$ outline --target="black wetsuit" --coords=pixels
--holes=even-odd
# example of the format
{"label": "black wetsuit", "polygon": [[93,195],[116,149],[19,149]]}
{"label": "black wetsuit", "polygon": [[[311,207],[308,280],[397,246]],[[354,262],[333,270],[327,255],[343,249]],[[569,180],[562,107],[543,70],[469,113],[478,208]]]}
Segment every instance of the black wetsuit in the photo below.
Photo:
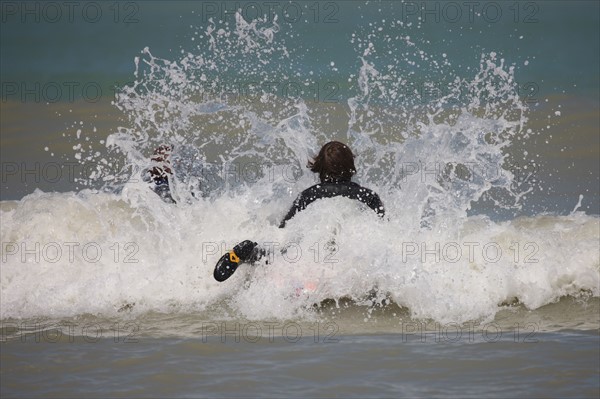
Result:
{"label": "black wetsuit", "polygon": [[161,199],[167,203],[176,203],[171,194],[168,177],[165,173],[159,174],[154,171],[158,168],[153,168],[155,169],[147,171],[143,180],[151,184],[151,188]]}
{"label": "black wetsuit", "polygon": [[376,212],[379,216],[383,217],[385,213],[383,205],[378,195],[373,191],[363,187],[356,183],[349,181],[330,181],[317,184],[303,191],[295,201],[292,207],[282,221],[279,227],[281,228],[285,227],[286,222],[296,215],[300,211],[304,210],[311,203],[318,199],[325,198],[329,198],[339,196],[355,199],[365,204]]}

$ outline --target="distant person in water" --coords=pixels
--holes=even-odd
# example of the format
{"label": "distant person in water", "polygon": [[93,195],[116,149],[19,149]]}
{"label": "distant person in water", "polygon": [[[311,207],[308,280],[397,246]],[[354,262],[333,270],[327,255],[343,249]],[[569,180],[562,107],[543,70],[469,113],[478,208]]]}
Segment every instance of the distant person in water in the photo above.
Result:
{"label": "distant person in water", "polygon": [[[357,172],[354,163],[354,155],[348,146],[338,141],[331,141],[323,146],[316,157],[308,163],[308,168],[313,172],[319,174],[320,182],[303,191],[294,202],[291,208],[280,223],[279,227],[283,228],[289,220],[316,200],[340,196],[360,201],[377,213],[382,218],[385,214],[384,207],[379,196],[371,190],[363,187],[356,183],[351,181],[352,176]],[[265,254],[265,250],[261,248],[254,241],[246,240],[236,246],[219,260],[214,271],[214,278],[218,281],[224,281],[234,273],[240,263],[255,262]]]}
{"label": "distant person in water", "polygon": [[176,201],[172,198],[169,185],[169,179],[173,174],[170,159],[173,149],[173,147],[169,145],[163,144],[156,148],[152,157],[151,160],[154,166],[146,171],[145,181],[152,183],[152,190],[163,199],[166,203],[175,203]]}

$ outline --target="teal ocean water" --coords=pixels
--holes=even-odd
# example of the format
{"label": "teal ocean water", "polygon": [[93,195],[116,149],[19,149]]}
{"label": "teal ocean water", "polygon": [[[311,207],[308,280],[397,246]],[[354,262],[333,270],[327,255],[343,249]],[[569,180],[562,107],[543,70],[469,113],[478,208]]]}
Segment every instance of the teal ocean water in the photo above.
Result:
{"label": "teal ocean water", "polygon": [[[84,122],[97,141],[117,130],[124,115],[109,104],[120,87],[134,81],[135,59],[146,46],[154,56],[176,61],[183,53],[206,54],[211,46],[205,31],[211,20],[234,28],[237,8],[245,18],[263,17],[269,22],[277,17],[278,34],[294,64],[264,63],[251,74],[244,70],[242,58],[237,65],[232,58],[216,72],[222,79],[201,81],[204,87],[254,98],[266,91],[287,99],[299,95],[313,104],[339,105],[342,115],[348,98],[356,95],[362,52],[369,41],[377,51],[371,55],[383,69],[393,65],[405,79],[394,98],[371,96],[370,103],[393,107],[408,103],[427,104],[449,93],[448,84],[457,77],[470,79],[479,68],[481,55],[494,52],[515,68],[516,91],[529,107],[529,122],[538,137],[520,144],[529,155],[514,158],[512,168],[520,170],[535,157],[535,173],[552,188],[542,193],[533,192],[523,204],[529,213],[570,211],[583,193],[582,209],[598,214],[597,188],[598,73],[598,5],[593,1],[569,2],[495,2],[467,5],[438,2],[303,2],[266,4],[249,2],[169,2],[168,7],[158,0],[118,4],[100,2],[72,5],[8,2],[2,8],[2,106],[3,156],[2,199],[18,199],[38,188],[47,191],[72,191],[78,187],[73,179],[85,171],[68,163],[73,160],[70,138],[78,130],[75,125]],[[398,43],[408,37],[416,52],[427,55],[417,61],[400,55],[411,47]],[[380,89],[394,90],[389,77],[381,81]],[[43,150],[54,143],[55,157]],[[343,120],[336,130],[347,129]],[[71,158],[57,160],[60,154]]]}
{"label": "teal ocean water", "polygon": [[[1,392],[3,397],[591,397],[599,396],[600,268],[600,7],[597,1],[486,1],[482,2],[402,1],[233,1],[5,2],[1,3],[0,46],[1,95],[0,274]],[[304,165],[329,140],[344,140],[356,153],[356,181],[380,194],[387,214],[383,221],[343,197],[317,202],[280,229],[277,225],[298,194],[317,181]],[[269,262],[241,266],[232,278],[220,284],[212,278],[214,264],[227,249],[246,238],[277,249]],[[177,204],[165,204],[143,181],[153,150],[162,143],[174,146],[170,187]]]}

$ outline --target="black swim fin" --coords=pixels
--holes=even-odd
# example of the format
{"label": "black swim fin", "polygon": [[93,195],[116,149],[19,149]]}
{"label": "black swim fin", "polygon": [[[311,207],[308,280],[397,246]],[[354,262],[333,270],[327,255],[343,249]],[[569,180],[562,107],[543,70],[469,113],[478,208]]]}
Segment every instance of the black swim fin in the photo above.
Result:
{"label": "black swim fin", "polygon": [[220,282],[227,280],[236,270],[241,263],[251,263],[257,261],[264,254],[264,250],[260,249],[257,243],[249,240],[245,240],[238,244],[231,250],[222,256],[217,263],[214,270],[214,279]]}

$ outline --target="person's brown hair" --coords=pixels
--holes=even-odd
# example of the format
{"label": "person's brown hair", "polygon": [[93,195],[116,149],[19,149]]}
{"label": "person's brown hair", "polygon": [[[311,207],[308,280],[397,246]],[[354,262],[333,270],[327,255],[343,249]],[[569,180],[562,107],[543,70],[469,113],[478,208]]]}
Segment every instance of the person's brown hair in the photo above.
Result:
{"label": "person's brown hair", "polygon": [[338,141],[331,141],[323,146],[316,157],[308,162],[308,167],[313,173],[318,173],[321,181],[349,181],[356,172],[354,161],[354,155],[348,146]]}
{"label": "person's brown hair", "polygon": [[169,158],[173,150],[173,146],[166,144],[162,144],[154,150],[153,156],[151,157],[151,161],[155,163],[161,163],[163,166],[154,166],[149,172],[153,179],[157,179],[162,178],[166,176],[166,174],[172,174],[172,171],[170,167],[170,162]]}

